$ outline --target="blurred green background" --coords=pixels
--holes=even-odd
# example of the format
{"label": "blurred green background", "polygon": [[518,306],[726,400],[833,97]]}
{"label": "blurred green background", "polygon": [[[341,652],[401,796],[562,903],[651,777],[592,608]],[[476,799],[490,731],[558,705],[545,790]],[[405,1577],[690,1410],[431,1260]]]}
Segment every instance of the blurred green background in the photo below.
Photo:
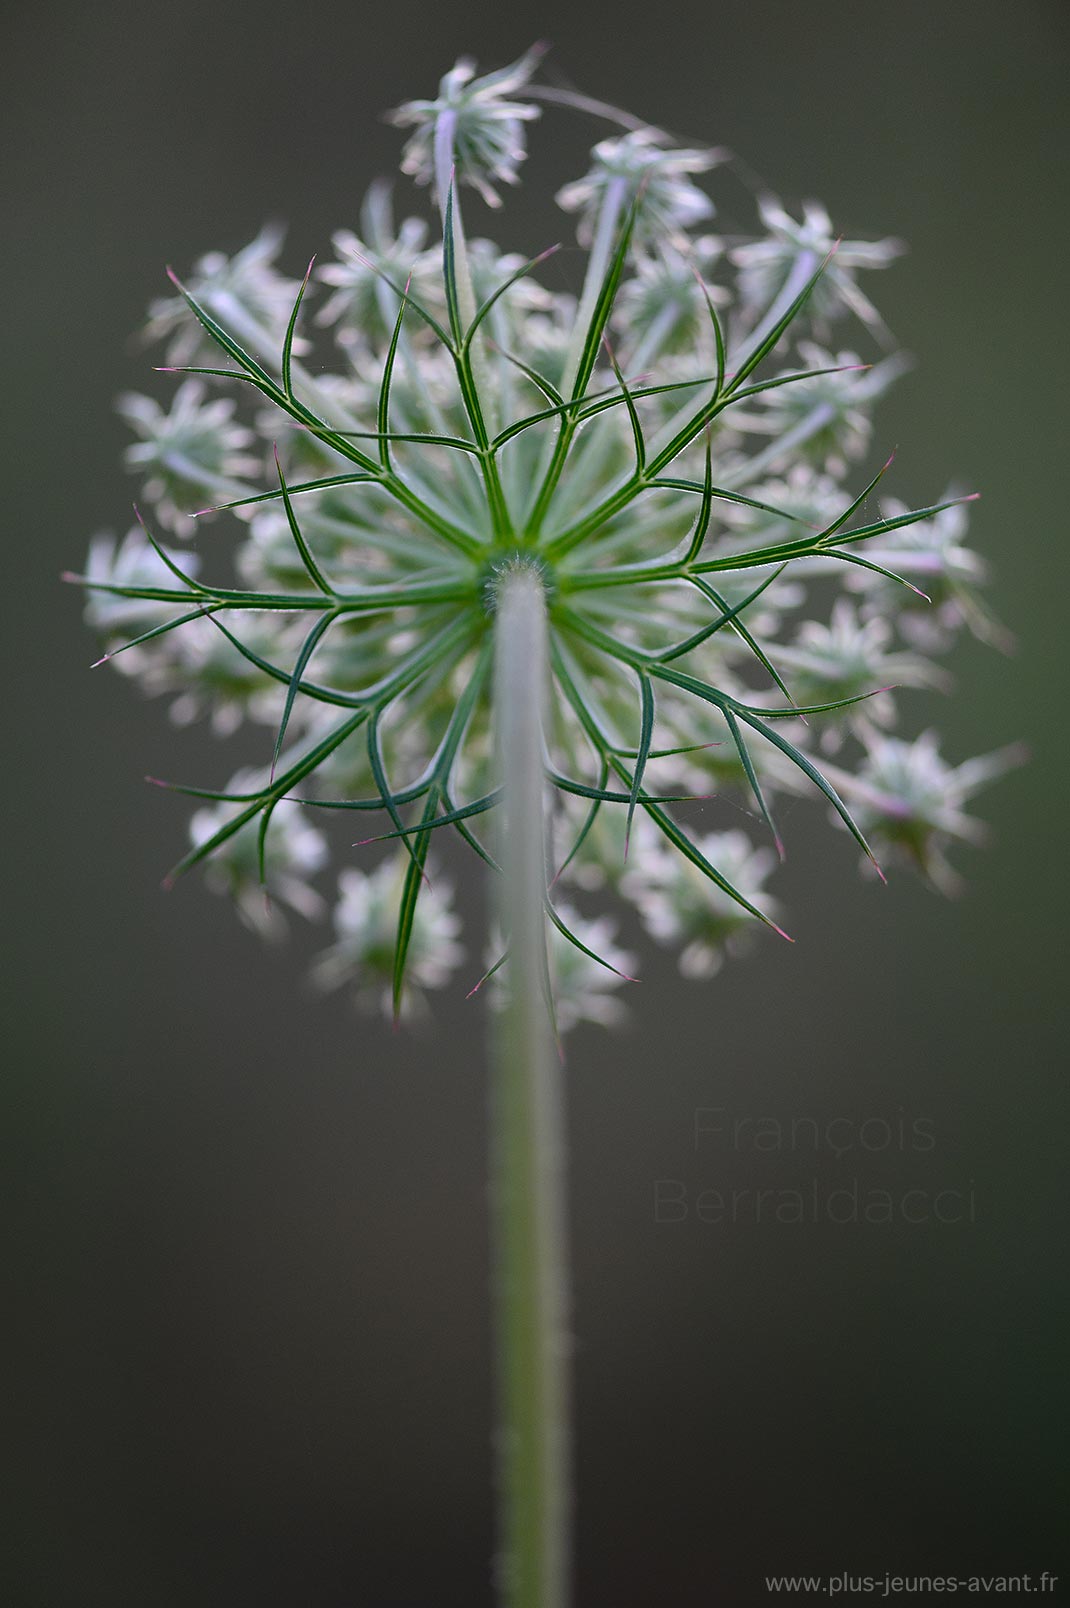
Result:
{"label": "blurred green background", "polygon": [[[817,194],[849,236],[903,235],[912,252],[873,288],[888,323],[920,361],[879,414],[878,445],[899,445],[894,493],[924,502],[955,480],[983,489],[972,531],[997,571],[996,608],[1021,641],[1012,659],[964,643],[952,700],[914,695],[913,728],[938,722],[953,760],[1024,737],[1034,759],[979,803],[995,845],[959,858],[970,892],[944,904],[900,874],[883,891],[857,877],[855,855],[814,804],[788,820],[793,949],[771,943],[703,988],[651,955],[627,1035],[576,1034],[569,1062],[578,1434],[580,1608],[761,1603],[767,1572],[1058,1571],[1065,1504],[1065,947],[1062,898],[1065,374],[1068,11],[1058,0],[682,1],[670,8],[549,3],[526,15],[495,6],[124,4],[9,9],[3,115],[6,502],[9,808],[5,949],[7,1224],[16,1264],[5,1379],[12,1410],[3,1600],[15,1607],[488,1604],[491,1541],[482,1008],[457,989],[439,1003],[434,1035],[397,1035],[303,986],[307,940],[268,953],[195,881],[164,898],[158,880],[183,841],[185,807],[141,785],[144,772],[222,781],[233,765],[202,731],[179,734],[120,677],[87,669],[94,647],[59,579],[98,528],[126,529],[131,494],[113,396],[153,381],[131,334],[167,263],[241,245],[270,217],[289,220],[288,272],[352,224],[367,181],[395,167],[400,139],[377,114],[432,85],[462,51],[496,66],[542,36],[573,83],[696,139],[729,145],[789,203]],[[974,1223],[906,1225],[655,1222],[655,1180],[688,1188],[839,1187],[973,1191]],[[538,190],[507,211],[503,245],[533,251],[564,233],[549,187],[582,171],[591,125],[549,112],[533,139]],[[693,1125],[711,1107],[731,1118],[832,1121],[851,1148],[757,1152]],[[932,1147],[879,1140],[922,1121]]]}

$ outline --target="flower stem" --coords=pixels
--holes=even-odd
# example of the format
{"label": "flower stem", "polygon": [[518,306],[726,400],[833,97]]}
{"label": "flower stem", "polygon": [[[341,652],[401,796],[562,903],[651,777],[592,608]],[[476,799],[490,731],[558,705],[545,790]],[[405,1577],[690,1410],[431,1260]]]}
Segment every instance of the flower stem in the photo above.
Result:
{"label": "flower stem", "polygon": [[590,249],[581,296],[575,319],[573,334],[567,354],[561,390],[564,396],[569,397],[573,391],[587,334],[612,255],[616,230],[628,199],[628,180],[618,174],[610,180],[601,205]]}
{"label": "flower stem", "polygon": [[[462,326],[466,331],[476,316],[477,305],[461,209],[461,204],[456,171],[456,113],[450,109],[440,115],[436,122],[434,141],[435,180],[443,230],[445,235],[447,198],[452,191],[452,212],[453,240],[459,309]],[[491,406],[495,391],[488,379],[484,332],[480,330],[473,341],[471,359],[478,392],[485,410],[488,427],[492,432],[499,427],[496,411]]]}
{"label": "flower stem", "polygon": [[563,1175],[563,1096],[549,1003],[546,928],[546,831],[543,724],[547,674],[546,613],[542,578],[533,566],[517,565],[501,578],[496,619],[496,730],[504,782],[500,920],[509,948],[509,993],[496,1033],[491,1109],[499,1566],[498,1589],[502,1608],[567,1608],[569,1501],[568,1393],[565,1348],[567,1289]]}
{"label": "flower stem", "polygon": [[[741,342],[747,353],[753,352],[767,336],[785,314],[813,276],[820,259],[814,250],[803,249],[797,255],[783,287],[764,316],[745,336]],[[730,366],[734,366],[743,360],[743,352],[730,359]]]}

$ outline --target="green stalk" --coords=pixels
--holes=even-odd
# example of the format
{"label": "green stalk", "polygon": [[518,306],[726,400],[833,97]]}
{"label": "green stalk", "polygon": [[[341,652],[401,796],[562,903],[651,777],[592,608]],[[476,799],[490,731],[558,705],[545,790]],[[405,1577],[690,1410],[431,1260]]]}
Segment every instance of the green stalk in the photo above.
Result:
{"label": "green stalk", "polygon": [[509,996],[496,1030],[491,1106],[498,1530],[498,1592],[502,1608],[568,1608],[569,1454],[566,1348],[567,1295],[562,1082],[548,996],[546,915],[546,829],[543,723],[547,676],[546,607],[539,569],[519,563],[501,577],[496,618],[495,714],[504,789],[500,918],[508,947]]}

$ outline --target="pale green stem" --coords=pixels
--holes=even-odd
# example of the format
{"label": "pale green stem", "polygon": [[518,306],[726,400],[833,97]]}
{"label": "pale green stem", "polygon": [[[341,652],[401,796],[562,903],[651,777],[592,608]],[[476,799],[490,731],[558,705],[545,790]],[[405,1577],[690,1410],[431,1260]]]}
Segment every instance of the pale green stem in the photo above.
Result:
{"label": "pale green stem", "polygon": [[798,253],[783,287],[761,320],[744,337],[745,350],[729,360],[730,372],[761,344],[803,291],[817,269],[820,259],[815,251],[804,249]]}
{"label": "pale green stem", "polygon": [[499,916],[508,949],[508,996],[496,1032],[491,1108],[493,1247],[494,1253],[499,1591],[501,1608],[568,1608],[570,1451],[566,1343],[567,1306],[562,1067],[555,1047],[548,996],[546,916],[546,828],[543,721],[547,674],[546,615],[543,583],[537,568],[519,564],[502,578],[497,603],[495,687],[496,733],[504,785],[504,826],[499,849],[502,871]]}
{"label": "pale green stem", "polygon": [[642,338],[629,359],[629,368],[633,378],[639,377],[661,352],[664,341],[670,336],[679,318],[678,308],[671,306],[664,306],[647,328]]}
{"label": "pale green stem", "polygon": [[[728,364],[729,377],[763,341],[791,306],[813,275],[819,260],[815,252],[802,251],[797,257],[781,291],[758,324],[744,336],[740,343],[741,350],[731,355]],[[649,446],[650,457],[656,457],[663,446],[673,439],[694,411],[693,403],[688,402],[663,426]]]}
{"label": "pale green stem", "polygon": [[[240,482],[206,468],[185,454],[169,450],[161,456],[161,467],[174,476],[189,483],[212,491],[222,497],[241,497],[247,494],[248,488]],[[144,466],[147,473],[151,474],[152,466],[150,462]]]}
{"label": "pale green stem", "polygon": [[570,396],[576,380],[587,334],[611,259],[618,224],[628,197],[630,180],[618,174],[612,178],[606,188],[589,254],[585,277],[575,321],[573,335],[567,355],[561,391],[566,398]]}
{"label": "pale green stem", "polygon": [[[804,444],[834,420],[837,411],[830,401],[824,401],[817,404],[799,421],[735,471],[730,471],[722,477],[725,486],[734,490],[753,484],[798,447]],[[851,396],[859,403],[866,399],[879,397],[892,381],[909,367],[909,362],[897,354],[881,363],[853,385]]]}
{"label": "pale green stem", "polygon": [[434,142],[435,181],[443,227],[445,231],[447,200],[452,189],[452,207],[457,293],[462,324],[467,327],[475,316],[476,307],[461,213],[458,179],[454,169],[454,143],[456,115],[453,111],[445,111],[436,119]]}
{"label": "pale green stem", "polygon": [[735,490],[753,484],[776,465],[785,460],[792,451],[810,439],[829,424],[835,416],[831,403],[823,402],[817,405],[794,426],[779,436],[760,452],[748,460],[735,472],[729,472],[723,477],[726,487]]}
{"label": "pale green stem", "polygon": [[[452,225],[458,301],[462,327],[466,330],[475,318],[477,306],[461,211],[459,178],[455,171],[455,145],[456,113],[446,110],[437,118],[434,139],[435,180],[443,228],[445,232],[447,198],[452,186]],[[482,405],[486,413],[485,421],[491,433],[500,426],[492,405],[495,390],[489,382],[487,360],[482,329],[473,340],[471,355],[473,374]]]}
{"label": "pale green stem", "polygon": [[[607,186],[601,205],[589,254],[571,339],[566,354],[560,391],[564,398],[572,397],[589,328],[611,259],[617,227],[628,196],[629,180],[619,175],[612,178]],[[540,469],[533,482],[535,498],[550,465],[554,451],[554,443],[549,439],[544,448]],[[565,430],[567,426],[563,418],[558,429]]]}

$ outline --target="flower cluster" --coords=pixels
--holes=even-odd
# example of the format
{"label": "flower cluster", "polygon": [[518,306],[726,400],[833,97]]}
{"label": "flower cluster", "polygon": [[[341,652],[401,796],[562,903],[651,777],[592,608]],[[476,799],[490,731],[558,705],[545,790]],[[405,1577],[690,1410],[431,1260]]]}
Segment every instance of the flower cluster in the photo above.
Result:
{"label": "flower cluster", "polygon": [[[449,981],[465,957],[447,880],[431,872],[436,841],[453,835],[493,865],[486,820],[500,796],[489,701],[497,579],[507,567],[530,566],[546,592],[552,678],[545,761],[553,802],[550,884],[560,1025],[620,1018],[619,982],[636,964],[592,899],[612,887],[655,941],[673,945],[686,975],[706,978],[780,914],[765,887],[784,848],[775,821],[778,794],[817,793],[868,859],[899,856],[946,887],[948,846],[977,832],[961,804],[1017,755],[947,765],[933,736],[898,737],[899,703],[947,682],[930,660],[965,626],[992,640],[1001,634],[979,599],[984,566],[967,544],[967,499],[952,494],[919,509],[881,499],[883,468],[866,473],[875,404],[902,367],[857,276],[890,263],[897,244],[835,243],[827,213],[811,202],[801,220],[763,197],[754,240],[725,242],[710,232],[715,203],[698,182],[719,159],[628,122],[594,147],[590,171],[558,194],[585,248],[583,277],[570,282],[571,254],[525,261],[464,233],[461,185],[499,205],[498,185],[516,183],[535,106],[536,52],[484,78],[465,60],[443,78],[437,99],[411,102],[393,116],[410,134],[401,169],[434,189],[442,230],[436,243],[424,217],[395,218],[389,185],[373,184],[356,225],[334,235],[335,260],[290,281],[275,267],[282,239],[269,230],[232,259],[213,252],[151,310],[148,330],[182,378],[170,403],[126,396],[119,408],[137,438],[125,455],[147,515],[119,543],[98,536],[89,554],[87,616],[117,666],[169,699],[177,721],[206,716],[223,735],[246,723],[264,729],[264,766],[215,791],[196,789],[190,848],[174,874],[202,862],[251,924],[275,932],[284,906],[314,920],[329,910],[325,822],[360,822],[363,841],[390,840],[387,852],[354,847],[336,879],[333,940],[316,969],[323,986],[351,984],[395,1012]],[[232,574],[185,549],[204,518],[229,510],[233,520]],[[851,347],[828,347],[831,326],[846,326]],[[875,364],[853,349],[878,332]]]}

